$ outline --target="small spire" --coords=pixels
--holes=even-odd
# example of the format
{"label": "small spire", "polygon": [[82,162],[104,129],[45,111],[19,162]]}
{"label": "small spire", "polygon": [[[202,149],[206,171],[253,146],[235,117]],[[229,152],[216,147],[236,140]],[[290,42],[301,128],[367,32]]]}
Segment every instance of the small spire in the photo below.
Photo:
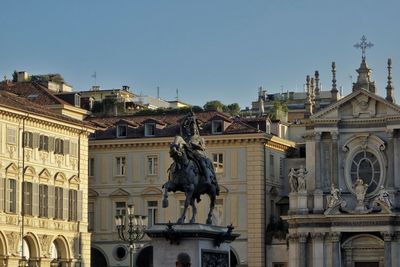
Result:
{"label": "small spire", "polygon": [[390,58],[389,58],[387,62],[388,75],[387,80],[387,84],[386,91],[387,93],[386,100],[393,103],[395,102],[393,96],[394,88],[392,84],[392,62]]}
{"label": "small spire", "polygon": [[315,86],[316,84],[315,91],[315,106],[316,110],[319,110],[320,108],[320,89],[319,80],[320,82],[319,75],[319,71],[315,71],[314,78],[315,76]]}
{"label": "small spire", "polygon": [[336,66],[335,62],[332,62],[332,81],[331,98],[331,103],[336,102],[338,99],[338,91],[336,81]]}
{"label": "small spire", "polygon": [[310,85],[310,77],[308,74],[306,77],[306,94],[305,111],[305,117],[308,118],[309,118],[312,113],[312,105]]}

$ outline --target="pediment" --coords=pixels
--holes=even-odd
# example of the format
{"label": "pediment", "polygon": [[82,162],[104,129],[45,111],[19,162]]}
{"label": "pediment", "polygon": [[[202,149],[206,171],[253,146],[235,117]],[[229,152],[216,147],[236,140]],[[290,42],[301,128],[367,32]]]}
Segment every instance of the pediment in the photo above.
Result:
{"label": "pediment", "polygon": [[387,117],[400,116],[400,107],[369,91],[362,89],[356,91],[341,99],[335,103],[323,109],[311,116],[311,120],[315,121],[328,120],[333,120],[354,119],[383,118]]}
{"label": "pediment", "polygon": [[158,188],[152,187],[148,187],[150,188],[147,188],[142,191],[142,195],[148,195],[146,196],[153,195],[161,195],[162,193],[162,191]]}
{"label": "pediment", "polygon": [[110,195],[112,197],[128,197],[130,195],[129,192],[128,192],[121,188],[116,189],[118,190],[113,191]]}

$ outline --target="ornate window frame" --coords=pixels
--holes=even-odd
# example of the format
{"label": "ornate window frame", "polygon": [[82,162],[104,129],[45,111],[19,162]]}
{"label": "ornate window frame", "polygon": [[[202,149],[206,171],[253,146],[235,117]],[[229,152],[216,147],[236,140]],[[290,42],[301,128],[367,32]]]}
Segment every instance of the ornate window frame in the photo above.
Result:
{"label": "ornate window frame", "polygon": [[357,134],[352,137],[343,145],[342,150],[345,154],[344,159],[344,169],[345,181],[347,188],[351,193],[355,194],[353,187],[353,182],[351,178],[351,168],[353,161],[354,157],[361,152],[365,151],[373,154],[377,159],[379,163],[380,167],[380,172],[379,181],[375,190],[366,194],[366,198],[370,198],[375,195],[379,190],[380,186],[384,184],[386,179],[387,158],[383,152],[386,149],[385,142],[378,137],[374,135],[368,134]]}

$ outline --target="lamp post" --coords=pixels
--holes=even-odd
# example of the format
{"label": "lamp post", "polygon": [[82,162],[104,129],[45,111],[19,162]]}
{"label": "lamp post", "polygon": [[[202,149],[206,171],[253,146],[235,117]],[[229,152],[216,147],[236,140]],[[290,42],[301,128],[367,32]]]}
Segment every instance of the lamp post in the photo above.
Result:
{"label": "lamp post", "polygon": [[[147,224],[147,217],[140,215],[134,215],[134,205],[129,205],[127,210],[128,216],[122,215],[115,216],[115,220],[116,226],[118,233],[119,238],[124,241],[126,241],[129,245],[130,261],[128,266],[133,267],[133,254],[134,246],[135,242],[139,241],[144,237],[145,231]],[[127,227],[125,226],[127,222]]]}

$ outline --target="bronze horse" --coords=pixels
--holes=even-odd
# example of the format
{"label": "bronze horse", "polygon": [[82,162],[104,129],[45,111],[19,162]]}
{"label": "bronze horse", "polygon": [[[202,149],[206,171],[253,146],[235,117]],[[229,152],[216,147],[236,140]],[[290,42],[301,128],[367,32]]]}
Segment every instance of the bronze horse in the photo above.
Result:
{"label": "bronze horse", "polygon": [[[188,151],[187,144],[182,137],[176,136],[173,143],[170,146],[170,155],[174,160],[169,169],[169,177],[167,182],[162,186],[164,191],[163,196],[163,206],[164,208],[168,207],[168,192],[173,192],[180,191],[185,193],[185,200],[183,213],[178,220],[177,223],[184,223],[188,206],[191,205],[193,213],[192,217],[189,222],[194,224],[197,211],[195,203],[201,201],[200,196],[203,194],[208,194],[210,201],[210,208],[206,222],[208,224],[212,224],[212,214],[215,204],[216,196],[219,195],[219,189],[218,184],[214,183],[209,184],[205,183],[205,179],[204,174],[201,173],[201,168],[194,158],[190,156],[190,151]],[[213,174],[215,175],[212,163],[207,157],[205,160],[208,168],[211,168]]]}

